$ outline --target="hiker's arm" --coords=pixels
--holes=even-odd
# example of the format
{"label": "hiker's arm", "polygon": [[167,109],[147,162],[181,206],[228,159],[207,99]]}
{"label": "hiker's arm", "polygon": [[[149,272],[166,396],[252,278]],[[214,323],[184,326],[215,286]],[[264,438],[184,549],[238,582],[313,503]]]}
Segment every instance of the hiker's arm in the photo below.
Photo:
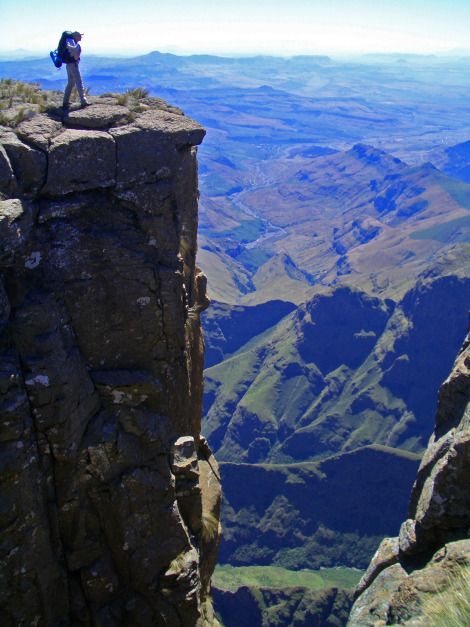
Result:
{"label": "hiker's arm", "polygon": [[68,51],[72,57],[77,61],[80,57],[81,51],[81,47],[79,43],[75,42],[74,39],[67,39],[66,44]]}

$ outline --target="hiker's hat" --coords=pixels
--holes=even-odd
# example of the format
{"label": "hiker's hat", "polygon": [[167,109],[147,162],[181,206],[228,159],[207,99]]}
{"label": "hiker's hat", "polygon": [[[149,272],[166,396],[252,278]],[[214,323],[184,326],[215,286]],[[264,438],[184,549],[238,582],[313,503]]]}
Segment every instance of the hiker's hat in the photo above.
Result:
{"label": "hiker's hat", "polygon": [[82,36],[85,34],[83,33],[78,32],[80,31],[74,31],[72,34],[72,36],[78,36],[76,35]]}

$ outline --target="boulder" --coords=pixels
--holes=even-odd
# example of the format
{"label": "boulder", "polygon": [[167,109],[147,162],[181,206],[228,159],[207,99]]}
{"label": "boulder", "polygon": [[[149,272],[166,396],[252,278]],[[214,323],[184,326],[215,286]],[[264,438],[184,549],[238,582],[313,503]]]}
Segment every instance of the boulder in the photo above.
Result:
{"label": "boulder", "polygon": [[135,122],[128,126],[110,129],[117,145],[117,183],[122,187],[126,187],[133,183],[150,183],[167,178],[177,173],[176,165],[179,161],[178,152],[185,147],[200,144],[205,134],[204,129],[190,118],[160,110],[149,110],[137,116]]}
{"label": "boulder", "polygon": [[362,577],[356,588],[355,594],[358,596],[377,578],[384,569],[398,562],[399,550],[398,538],[385,538],[380,544],[369,565],[366,571]]}
{"label": "boulder", "polygon": [[32,148],[20,140],[18,136],[12,132],[0,131],[0,142],[7,154],[15,175],[20,192],[29,195],[37,194],[41,189],[45,182],[47,169],[47,160],[46,156],[42,151]]}
{"label": "boulder", "polygon": [[72,192],[113,186],[115,182],[115,145],[113,139],[108,133],[101,131],[71,130],[63,132],[54,138],[50,145],[47,181],[44,192],[51,195],[64,195]]}
{"label": "boulder", "polygon": [[45,152],[49,149],[50,143],[55,136],[62,132],[62,125],[60,121],[45,114],[38,114],[33,117],[20,123],[16,130],[18,137],[24,142],[31,145],[36,148]]}
{"label": "boulder", "polygon": [[348,625],[355,625],[362,627],[378,627],[382,625],[404,625],[420,627],[429,623],[424,614],[425,605],[436,593],[441,592],[448,586],[453,575],[457,573],[460,566],[470,564],[470,540],[462,540],[445,544],[431,556],[425,567],[413,569],[410,573],[397,563],[382,571],[355,603],[350,614]]}
{"label": "boulder", "polygon": [[179,149],[185,146],[192,146],[199,145],[202,141],[205,135],[205,131],[203,127],[193,120],[185,116],[158,109],[150,109],[136,116],[135,124],[139,129],[148,130],[168,136],[169,135],[173,144]]}
{"label": "boulder", "polygon": [[131,113],[127,107],[114,104],[102,104],[98,102],[85,108],[72,111],[64,118],[63,122],[65,126],[71,128],[94,129],[107,129],[114,126],[125,125],[130,121]]}

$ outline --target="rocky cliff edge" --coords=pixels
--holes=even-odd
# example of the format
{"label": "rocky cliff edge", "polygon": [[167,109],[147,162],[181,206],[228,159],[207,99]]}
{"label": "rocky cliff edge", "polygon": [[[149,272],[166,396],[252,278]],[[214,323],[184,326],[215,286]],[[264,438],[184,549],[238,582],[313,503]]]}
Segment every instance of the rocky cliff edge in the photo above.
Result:
{"label": "rocky cliff edge", "polygon": [[197,625],[213,623],[208,593],[217,550],[220,489],[216,462],[200,432],[203,349],[198,313],[208,305],[204,277],[196,267],[198,185],[196,147],[206,134],[202,127],[162,101],[145,97],[132,110],[112,97],[94,99],[91,107],[62,116],[59,112],[37,113],[14,128],[0,127],[0,448],[1,477],[0,618],[1,625]]}
{"label": "rocky cliff edge", "polygon": [[435,428],[421,463],[412,492],[408,518],[401,526],[399,537],[384,539],[356,591],[358,597],[351,612],[348,626],[397,625],[422,626],[430,624],[423,611],[430,597],[447,588],[460,567],[470,565],[470,333],[466,339],[449,376],[440,388]]}

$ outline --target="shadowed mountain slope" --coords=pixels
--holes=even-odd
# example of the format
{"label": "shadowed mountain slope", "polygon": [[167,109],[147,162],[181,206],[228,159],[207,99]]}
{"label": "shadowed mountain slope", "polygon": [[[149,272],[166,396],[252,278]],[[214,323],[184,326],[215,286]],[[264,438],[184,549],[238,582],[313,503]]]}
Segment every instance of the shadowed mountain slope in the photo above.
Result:
{"label": "shadowed mountain slope", "polygon": [[446,147],[444,150],[437,150],[430,154],[431,161],[440,169],[448,175],[470,184],[470,141],[466,141],[455,145]]}
{"label": "shadowed mountain slope", "polygon": [[344,287],[316,296],[263,334],[257,337],[224,362],[206,370],[206,390],[204,432],[222,460],[256,462],[280,462],[310,460],[374,443],[420,451],[432,429],[427,420],[434,410],[437,389],[449,368],[467,324],[467,312],[470,299],[470,280],[453,277],[422,281],[397,304],[368,296],[364,293]]}
{"label": "shadowed mountain slope", "polygon": [[271,301],[271,302],[251,307],[233,306],[224,303],[212,302],[210,307],[203,317],[203,327],[206,339],[205,366],[207,368],[218,363],[245,344],[255,336],[270,328],[295,308],[294,304],[283,301]]}
{"label": "shadowed mountain slope", "polygon": [[369,446],[319,462],[288,465],[266,465],[221,463],[221,471],[224,488],[223,515],[224,533],[219,556],[221,562],[236,564],[275,564],[297,569],[341,565],[364,567],[378,540],[390,530],[397,532],[401,518],[404,514],[414,475],[419,463],[419,456],[403,451],[377,446]]}

